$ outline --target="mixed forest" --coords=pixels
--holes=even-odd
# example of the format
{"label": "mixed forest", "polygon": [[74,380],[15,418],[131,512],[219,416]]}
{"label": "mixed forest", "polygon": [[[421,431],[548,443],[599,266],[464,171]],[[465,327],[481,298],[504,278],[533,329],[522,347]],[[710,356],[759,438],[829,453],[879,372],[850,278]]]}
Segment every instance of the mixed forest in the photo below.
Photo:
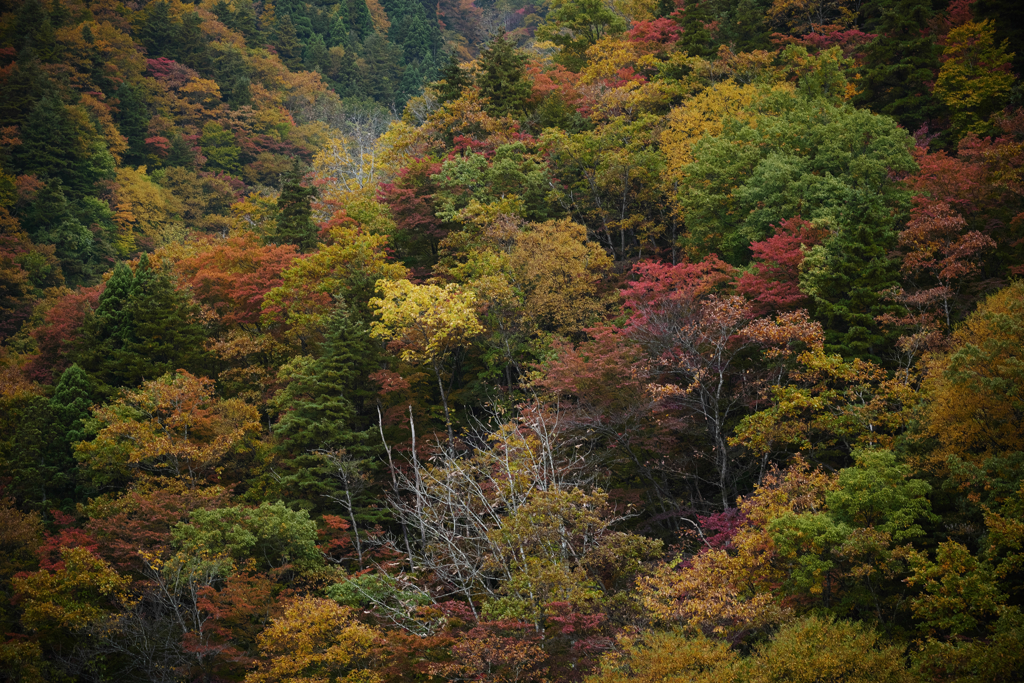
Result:
{"label": "mixed forest", "polygon": [[1024,4],[1003,0],[0,0],[0,681],[328,683],[457,682],[976,682],[1024,679],[1024,119]]}

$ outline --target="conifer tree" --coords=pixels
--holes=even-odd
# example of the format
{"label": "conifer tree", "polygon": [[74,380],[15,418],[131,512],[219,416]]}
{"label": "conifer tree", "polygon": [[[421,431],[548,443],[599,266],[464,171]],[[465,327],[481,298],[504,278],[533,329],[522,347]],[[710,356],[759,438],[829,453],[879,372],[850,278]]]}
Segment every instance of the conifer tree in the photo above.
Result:
{"label": "conifer tree", "polygon": [[150,118],[142,89],[138,86],[126,81],[118,89],[115,94],[118,103],[115,118],[119,131],[128,140],[128,149],[124,155],[124,164],[137,166],[146,163],[145,141]]}
{"label": "conifer tree", "polygon": [[263,37],[259,27],[257,16],[253,5],[252,0],[236,0],[235,4],[234,21],[234,29],[242,34],[245,38],[249,47],[259,47]]}
{"label": "conifer tree", "polygon": [[173,46],[173,53],[176,60],[197,70],[204,71],[210,67],[210,60],[208,44],[201,27],[203,19],[197,12],[188,12],[183,17],[181,23],[177,24],[175,34]]}
{"label": "conifer tree", "polygon": [[354,31],[361,41],[364,41],[376,32],[369,9],[364,0],[342,0],[342,5],[347,9],[346,22],[350,29]]}
{"label": "conifer tree", "polygon": [[20,133],[22,144],[16,147],[13,154],[16,167],[20,173],[34,174],[43,179],[59,179],[72,199],[93,192],[95,182],[113,177],[114,171],[114,161],[103,141],[81,116],[72,116],[68,107],[52,92],[43,97],[32,109]]}
{"label": "conifer tree", "polygon": [[305,254],[315,249],[317,244],[317,231],[312,219],[311,201],[316,189],[302,184],[303,175],[296,159],[291,170],[285,175],[281,194],[278,200],[278,212],[277,229],[272,240],[277,244],[294,244]]}
{"label": "conifer tree", "polygon": [[302,46],[290,15],[278,13],[273,33],[273,44],[281,60],[289,69],[296,70],[300,69],[302,65]]}
{"label": "conifer tree", "polygon": [[328,49],[323,36],[315,32],[305,48],[303,60],[305,69],[312,71],[323,71],[325,66],[328,54]]}
{"label": "conifer tree", "polygon": [[147,7],[145,21],[140,32],[140,36],[150,58],[175,55],[176,51],[176,40],[181,23],[171,17],[169,4],[164,0],[160,0]]}
{"label": "conifer tree", "polygon": [[933,36],[923,32],[922,27],[927,26],[933,14],[930,0],[888,0],[879,4],[880,16],[876,30],[880,34],[866,49],[866,57],[862,77],[857,83],[859,91],[853,102],[860,106],[867,106],[877,112],[891,116],[910,131],[917,130],[924,123],[939,116],[942,106],[931,93],[931,85],[939,68],[939,51]]}
{"label": "conifer tree", "polygon": [[55,254],[61,263],[61,268],[68,284],[73,286],[84,284],[92,278],[97,254],[93,235],[74,212],[59,179],[52,179],[40,190],[25,217],[24,224],[35,243],[55,245]]}
{"label": "conifer tree", "polygon": [[524,113],[526,100],[532,92],[532,88],[525,74],[525,67],[528,57],[516,48],[514,43],[503,34],[494,38],[480,54],[480,72],[477,78],[477,82],[481,95],[488,98],[489,104],[485,107],[491,116],[520,115]]}
{"label": "conifer tree", "polygon": [[101,297],[95,314],[87,321],[75,357],[96,383],[100,395],[109,395],[116,386],[134,386],[178,369],[201,374],[207,369],[208,356],[204,348],[206,334],[199,322],[198,310],[185,294],[178,291],[167,272],[153,268],[146,254],[140,258],[134,274],[126,263],[118,263]]}
{"label": "conifer tree", "polygon": [[469,73],[461,67],[458,58],[453,53],[441,70],[436,88],[439,103],[443,103],[456,100],[460,97],[465,89],[473,85],[473,81]]}
{"label": "conifer tree", "polygon": [[360,415],[360,408],[373,400],[373,392],[366,388],[366,377],[377,368],[375,346],[371,341],[366,325],[353,316],[343,300],[339,300],[329,319],[326,338],[320,358],[300,357],[281,370],[283,375],[291,377],[288,385],[277,396],[274,403],[283,414],[272,430],[282,440],[282,449],[289,455],[287,469],[283,482],[303,497],[313,495],[322,506],[324,498],[334,501],[344,509],[352,523],[359,546],[359,522],[380,522],[381,510],[368,510],[360,499],[368,487],[367,475],[377,464],[373,457],[374,427],[366,412]]}
{"label": "conifer tree", "polygon": [[347,50],[352,48],[352,42],[350,36],[350,20],[348,17],[348,5],[345,1],[338,4],[338,5],[331,19],[329,31],[325,37],[325,42],[328,47],[342,46]]}
{"label": "conifer tree", "polygon": [[366,377],[377,368],[375,348],[365,324],[352,315],[344,301],[339,301],[331,314],[321,356],[314,360],[307,357],[293,366],[290,381],[275,401],[283,414],[273,431],[284,440],[289,451],[295,453],[317,449],[356,449],[367,446],[362,442],[371,426],[365,414],[360,418],[359,410],[365,402],[372,399],[373,392],[365,388]]}

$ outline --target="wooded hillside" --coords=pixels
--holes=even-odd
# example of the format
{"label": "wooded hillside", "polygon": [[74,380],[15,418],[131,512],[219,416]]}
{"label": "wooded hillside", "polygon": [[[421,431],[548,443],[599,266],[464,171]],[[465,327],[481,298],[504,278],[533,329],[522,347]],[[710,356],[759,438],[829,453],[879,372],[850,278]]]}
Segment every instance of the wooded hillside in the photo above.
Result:
{"label": "wooded hillside", "polygon": [[0,0],[0,681],[308,682],[781,681],[1008,681],[1024,678],[1024,156],[1024,8],[1002,0],[537,0],[197,0]]}

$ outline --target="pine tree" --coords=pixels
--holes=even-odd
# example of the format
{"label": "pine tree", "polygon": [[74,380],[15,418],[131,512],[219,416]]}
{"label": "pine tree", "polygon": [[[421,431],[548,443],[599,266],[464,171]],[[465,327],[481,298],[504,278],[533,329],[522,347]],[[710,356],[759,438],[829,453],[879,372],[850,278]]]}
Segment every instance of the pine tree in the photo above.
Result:
{"label": "pine tree", "polygon": [[480,54],[480,71],[477,78],[477,82],[481,95],[488,98],[487,112],[493,116],[522,115],[525,110],[525,102],[533,90],[525,74],[525,67],[528,57],[516,48],[514,43],[502,34],[493,39]]}
{"label": "pine tree", "polygon": [[921,125],[939,116],[942,110],[941,104],[931,93],[931,85],[939,68],[939,50],[933,37],[922,31],[933,15],[930,0],[887,0],[878,4],[880,15],[876,30],[880,34],[865,50],[866,56],[862,77],[857,83],[859,91],[853,102],[857,105],[869,107],[874,111],[891,116],[910,131],[918,130]]}
{"label": "pine tree", "polygon": [[880,222],[863,221],[844,225],[833,233],[824,243],[809,250],[801,267],[800,289],[813,297],[816,317],[825,321],[827,351],[849,357],[859,357],[878,362],[887,343],[892,341],[879,326],[878,317],[888,313],[899,312],[898,308],[882,300],[881,293],[897,287],[900,282],[898,261],[889,255],[895,244],[895,234],[890,225]]}
{"label": "pine tree", "polygon": [[51,480],[52,494],[67,499],[76,499],[77,478],[76,474],[77,468],[72,449],[73,445],[87,437],[85,423],[90,415],[90,409],[93,404],[94,385],[86,374],[78,364],[73,364],[61,374],[49,404],[49,411],[53,418],[52,427],[53,439],[52,444],[53,464],[57,470],[56,476]]}
{"label": "pine tree", "polygon": [[261,31],[259,30],[258,19],[253,5],[252,0],[236,0],[235,4],[234,21],[234,29],[242,34],[246,39],[248,47],[255,47],[259,46],[263,38]]}
{"label": "pine tree", "polygon": [[718,47],[706,25],[712,20],[707,5],[709,0],[687,0],[682,11],[682,17],[678,20],[683,30],[677,45],[679,49],[686,51],[691,56],[700,56],[707,57],[713,55]]}
{"label": "pine tree", "polygon": [[347,50],[352,48],[352,42],[350,36],[350,21],[348,17],[348,6],[346,2],[341,2],[337,7],[331,20],[329,32],[325,37],[325,42],[328,47],[342,46]]}
{"label": "pine tree", "polygon": [[124,346],[124,362],[120,372],[121,384],[136,386],[147,380],[151,380],[178,369],[184,369],[196,374],[203,374],[209,360],[204,347],[207,336],[199,321],[198,310],[185,294],[179,291],[166,271],[152,268],[148,255],[143,254],[136,268],[126,306],[132,331]]}
{"label": "pine tree", "polygon": [[367,96],[388,107],[397,107],[405,65],[403,50],[375,32],[365,41],[355,83],[355,95]]}
{"label": "pine tree", "polygon": [[92,267],[96,254],[93,235],[75,214],[58,178],[50,181],[40,190],[24,218],[24,225],[36,244],[50,244],[56,247],[55,254],[60,261],[65,280],[72,286],[84,284],[93,278]]}
{"label": "pine tree", "polygon": [[56,34],[48,12],[40,0],[25,0],[18,9],[14,19],[14,24],[9,35],[13,38],[14,46],[19,51],[26,48],[31,48],[38,59],[44,62],[53,61],[57,56]]}
{"label": "pine tree", "polygon": [[188,12],[183,17],[181,23],[176,26],[173,50],[174,58],[178,61],[202,72],[210,67],[210,59],[208,42],[203,33],[201,26],[203,19],[197,12]]}
{"label": "pine tree", "polygon": [[302,184],[303,175],[296,160],[292,168],[285,176],[281,194],[278,200],[278,213],[277,230],[273,237],[273,241],[278,244],[294,244],[304,253],[308,253],[317,247],[317,231],[312,219],[311,201],[316,189]]}
{"label": "pine tree", "polygon": [[342,300],[335,307],[330,317],[321,357],[299,364],[287,387],[281,393],[276,401],[283,415],[274,428],[274,433],[283,439],[292,453],[316,449],[358,448],[364,432],[372,427],[365,414],[360,418],[359,410],[365,403],[372,402],[373,392],[366,388],[366,377],[377,368],[375,348],[365,324],[353,316]]}
{"label": "pine tree", "polygon": [[60,179],[67,194],[73,198],[92,193],[96,182],[113,177],[114,173],[114,161],[103,141],[82,117],[73,117],[67,106],[53,93],[44,96],[33,108],[20,133],[22,144],[15,148],[13,154],[15,165],[19,173],[33,174],[43,179]]}

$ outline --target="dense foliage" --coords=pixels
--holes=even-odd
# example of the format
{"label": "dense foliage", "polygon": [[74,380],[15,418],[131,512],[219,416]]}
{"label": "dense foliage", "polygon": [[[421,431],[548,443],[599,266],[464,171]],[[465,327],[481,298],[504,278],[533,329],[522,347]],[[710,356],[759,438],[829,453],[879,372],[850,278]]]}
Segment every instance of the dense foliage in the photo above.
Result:
{"label": "dense foliage", "polygon": [[1024,17],[1012,2],[910,0],[530,0],[0,0],[0,681],[481,681],[491,683],[562,681],[1003,681],[1024,679],[1024,282],[1024,113],[1018,76],[1024,66]]}

